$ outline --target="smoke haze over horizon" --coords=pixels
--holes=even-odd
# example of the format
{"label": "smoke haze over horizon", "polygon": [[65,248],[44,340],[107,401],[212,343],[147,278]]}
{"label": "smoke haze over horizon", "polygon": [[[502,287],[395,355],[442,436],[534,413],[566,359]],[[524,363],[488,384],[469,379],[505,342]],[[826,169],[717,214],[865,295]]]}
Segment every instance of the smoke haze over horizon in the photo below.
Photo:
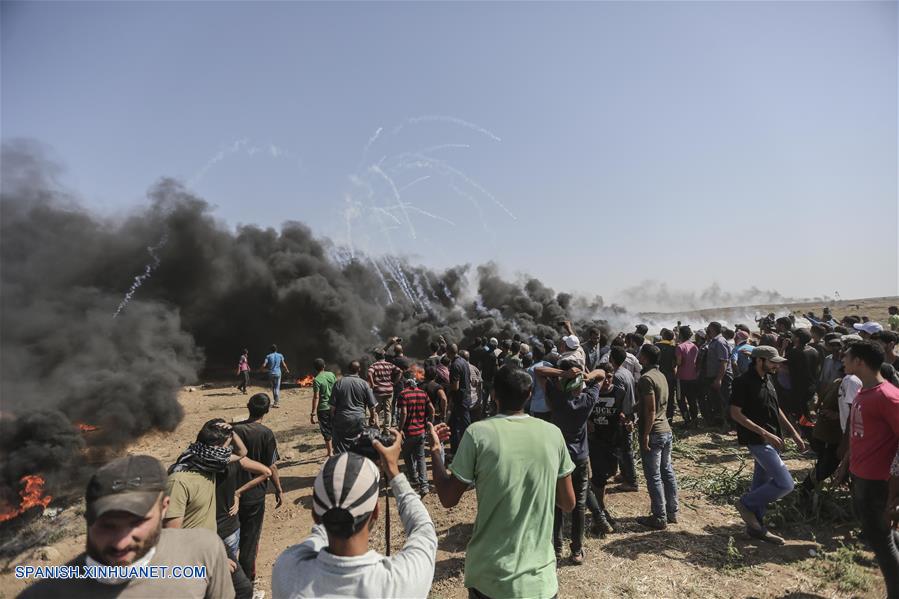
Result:
{"label": "smoke haze over horizon", "polygon": [[[61,473],[76,467],[83,441],[73,424],[83,422],[101,426],[91,442],[116,448],[153,429],[172,430],[182,418],[176,392],[206,368],[233,368],[242,347],[250,348],[252,367],[257,367],[270,344],[276,342],[296,373],[309,372],[313,358],[322,357],[339,368],[391,335],[400,335],[409,354],[427,356],[427,344],[439,334],[466,345],[478,336],[559,337],[559,320],[572,319],[580,332],[591,323],[610,331],[629,330],[640,318],[623,305],[606,303],[601,295],[585,296],[555,291],[533,276],[502,277],[497,264],[461,265],[438,271],[413,264],[401,256],[354,254],[328,240],[316,238],[305,224],[287,220],[279,230],[248,225],[232,230],[216,218],[212,207],[173,179],[162,178],[148,190],[146,205],[117,220],[86,211],[77,195],[58,184],[62,168],[47,159],[41,145],[21,140],[3,144],[0,243],[2,304],[0,345],[2,413],[0,450],[8,456],[0,482],[7,494],[21,475],[39,471]],[[782,298],[775,292],[724,293],[718,286],[697,294],[673,292],[660,285],[641,296],[640,289],[624,290],[630,301],[682,302],[691,307],[715,301]]]}

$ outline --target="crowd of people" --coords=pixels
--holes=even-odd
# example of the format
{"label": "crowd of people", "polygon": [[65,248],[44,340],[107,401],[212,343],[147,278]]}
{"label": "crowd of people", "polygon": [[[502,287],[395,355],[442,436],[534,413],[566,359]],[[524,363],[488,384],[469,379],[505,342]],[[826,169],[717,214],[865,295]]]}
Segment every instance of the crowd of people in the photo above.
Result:
{"label": "crowd of people", "polygon": [[[607,487],[634,493],[647,486],[647,513],[635,521],[649,530],[663,531],[679,521],[678,479],[671,452],[675,433],[703,427],[743,445],[755,463],[751,487],[733,503],[750,537],[778,546],[786,541],[769,530],[764,519],[772,503],[794,491],[811,505],[826,482],[839,485],[850,479],[855,516],[883,574],[888,597],[899,598],[899,373],[899,310],[891,306],[887,329],[864,316],[801,315],[811,326],[798,326],[796,317],[768,315],[749,326],[712,322],[700,330],[680,325],[649,338],[646,324],[613,336],[597,326],[578,333],[565,321],[557,338],[478,338],[464,349],[440,336],[422,361],[407,357],[398,337],[373,351],[373,362],[352,361],[338,378],[321,359],[315,360],[310,422],[319,426],[328,456],[312,484],[312,534],[280,554],[272,571],[273,597],[427,597],[433,580],[438,541],[436,529],[421,498],[434,491],[443,508],[455,507],[467,491],[476,490],[477,513],[465,556],[465,585],[471,598],[554,597],[560,592],[555,569],[563,562],[585,564],[584,538],[615,534],[618,521],[605,504]],[[191,564],[206,566],[204,580],[130,579],[118,571],[97,579],[45,580],[27,589],[22,596],[131,596],[260,597],[253,581],[268,488],[281,503],[277,440],[262,420],[278,403],[281,372],[288,368],[274,345],[262,365],[270,375],[274,404],[266,392],[249,397],[247,419],[233,424],[211,419],[167,472],[152,456],[130,456],[113,461],[96,472],[87,488],[87,550],[75,563],[123,566]],[[383,556],[369,549],[372,526],[381,515],[378,500],[383,486],[389,488],[405,531],[405,544],[395,555]],[[814,461],[797,486],[782,457],[787,439]],[[238,365],[242,390],[246,391],[248,362],[245,350]],[[642,466],[642,481],[636,473],[637,455]]]}

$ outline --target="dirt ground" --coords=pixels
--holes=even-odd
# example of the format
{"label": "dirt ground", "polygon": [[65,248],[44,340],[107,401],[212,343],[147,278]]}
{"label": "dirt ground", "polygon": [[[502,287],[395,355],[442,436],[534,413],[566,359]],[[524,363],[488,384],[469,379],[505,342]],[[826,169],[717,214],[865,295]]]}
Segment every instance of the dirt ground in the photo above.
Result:
{"label": "dirt ground", "polygon": [[[780,531],[788,540],[785,547],[773,547],[748,539],[734,509],[726,504],[715,504],[702,491],[688,488],[697,480],[740,468],[742,454],[734,438],[703,432],[678,440],[674,456],[675,468],[683,487],[680,523],[663,532],[646,532],[633,519],[648,512],[649,502],[646,492],[610,494],[609,509],[619,520],[618,532],[603,539],[588,538],[586,542],[587,562],[580,567],[563,564],[559,569],[560,597],[876,597],[882,594],[881,580],[868,552],[854,551],[834,568],[827,556],[844,542],[851,543],[848,527],[790,528]],[[307,389],[284,390],[281,409],[273,410],[264,422],[275,432],[281,453],[279,469],[285,494],[282,507],[275,510],[273,497],[269,495],[257,568],[262,586],[269,592],[270,570],[280,551],[302,539],[310,529],[311,484],[326,454],[317,427],[310,424],[311,392]],[[431,597],[456,598],[467,597],[463,584],[465,550],[476,512],[476,494],[468,492],[458,507],[449,510],[441,507],[433,493],[424,500],[438,531],[439,549]],[[130,453],[149,453],[170,465],[206,420],[219,416],[235,421],[244,417],[246,397],[232,388],[183,391],[179,397],[187,415],[174,433],[149,435],[129,448]],[[84,543],[83,519],[60,516],[60,521],[68,523],[66,535],[52,546],[60,554],[46,563],[63,563],[81,551]],[[7,571],[0,576],[0,596],[12,597],[25,586]],[[404,536],[392,502],[393,551],[400,549]],[[809,462],[805,458],[788,461],[799,477]],[[383,527],[374,532],[375,549],[384,552]],[[78,513],[78,505],[66,510]]]}
{"label": "dirt ground", "polygon": [[[733,436],[721,436],[708,431],[690,432],[675,426],[674,466],[682,488],[680,523],[663,532],[649,532],[635,523],[634,517],[648,513],[649,501],[646,491],[610,494],[607,506],[619,521],[617,532],[604,539],[586,539],[586,564],[578,567],[562,563],[559,570],[560,597],[880,597],[884,587],[872,555],[858,546],[851,527],[836,520],[807,518],[801,511],[788,512],[806,521],[777,528],[788,543],[779,548],[749,539],[735,510],[727,503],[729,486],[752,467]],[[307,389],[282,390],[282,409],[273,410],[263,421],[275,432],[282,457],[278,465],[285,494],[282,508],[275,509],[273,496],[268,497],[257,566],[260,584],[270,598],[270,570],[281,550],[302,540],[311,527],[311,486],[326,453],[316,425],[310,425],[311,391]],[[178,395],[186,417],[173,433],[150,433],[128,448],[128,452],[152,454],[166,465],[171,464],[208,418],[221,417],[233,422],[245,418],[246,397],[233,388],[216,384],[217,388],[184,390]],[[468,597],[463,584],[465,549],[476,515],[476,496],[470,491],[453,510],[441,507],[434,493],[423,499],[438,529],[439,549],[431,597],[448,599]],[[50,524],[55,530],[49,549],[31,550],[6,563],[0,577],[0,597],[14,597],[26,584],[14,578],[8,567],[16,563],[63,564],[84,549],[83,504],[66,507]],[[882,298],[855,308],[856,301],[833,305],[834,314],[865,313],[885,323],[886,306],[897,302],[895,298]],[[798,480],[803,479],[811,459],[793,454],[787,462]],[[399,550],[403,541],[401,525],[391,500],[393,551]],[[373,533],[374,548],[384,553],[383,527]],[[818,303],[794,308],[821,312]]]}

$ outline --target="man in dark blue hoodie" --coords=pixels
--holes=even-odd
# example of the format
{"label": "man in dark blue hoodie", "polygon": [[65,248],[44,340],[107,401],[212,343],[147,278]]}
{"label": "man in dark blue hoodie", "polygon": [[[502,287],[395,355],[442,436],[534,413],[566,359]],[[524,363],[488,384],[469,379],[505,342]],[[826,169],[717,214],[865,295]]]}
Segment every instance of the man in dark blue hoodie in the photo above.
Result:
{"label": "man in dark blue hoodie", "polygon": [[[587,439],[587,421],[599,396],[599,385],[605,377],[605,372],[600,368],[584,375],[573,359],[563,359],[559,364],[559,368],[543,367],[535,369],[535,374],[545,380],[546,396],[552,414],[551,420],[562,432],[570,456],[575,465],[572,479],[576,502],[572,513],[571,560],[574,565],[584,564],[583,543],[587,495],[589,487],[588,476],[589,454]],[[562,557],[562,511],[556,508],[553,538],[557,559]]]}

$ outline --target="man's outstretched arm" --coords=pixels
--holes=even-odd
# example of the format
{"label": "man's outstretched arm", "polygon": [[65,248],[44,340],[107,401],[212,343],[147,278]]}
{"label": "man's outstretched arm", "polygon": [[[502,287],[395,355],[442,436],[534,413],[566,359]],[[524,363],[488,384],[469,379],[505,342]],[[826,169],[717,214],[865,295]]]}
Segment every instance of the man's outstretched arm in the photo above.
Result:
{"label": "man's outstretched arm", "polygon": [[428,423],[428,429],[431,441],[432,475],[439,499],[443,506],[449,508],[457,505],[462,496],[469,488],[473,481],[463,481],[446,470],[444,463],[441,438],[449,435],[449,427],[443,423],[439,424],[435,427],[432,423]]}

